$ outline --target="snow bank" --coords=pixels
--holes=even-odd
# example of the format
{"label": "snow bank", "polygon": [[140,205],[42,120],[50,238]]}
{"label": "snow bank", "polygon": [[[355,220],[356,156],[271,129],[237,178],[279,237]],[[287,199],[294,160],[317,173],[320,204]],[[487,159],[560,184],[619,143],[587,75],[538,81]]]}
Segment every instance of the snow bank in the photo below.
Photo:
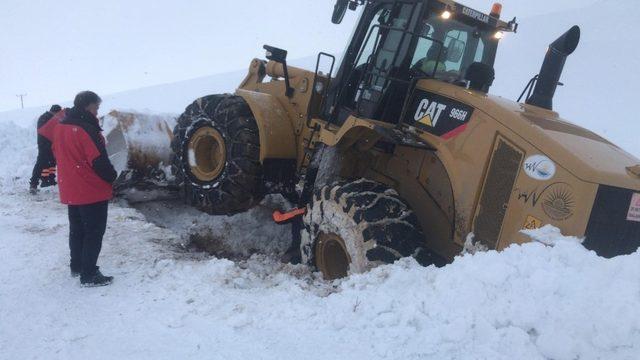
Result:
{"label": "snow bank", "polygon": [[29,180],[37,155],[35,121],[33,128],[27,129],[11,121],[0,122],[0,194],[13,192],[18,189],[27,190]]}
{"label": "snow bank", "polygon": [[[640,268],[638,254],[610,261],[598,258],[575,243],[563,243],[553,248],[537,244],[511,247],[501,254],[491,252],[462,257],[445,269],[423,269],[408,261],[389,267],[374,270],[371,274],[352,278],[342,285],[344,300],[361,300],[360,311],[349,312],[343,309],[340,320],[356,331],[364,331],[374,326],[386,327],[390,336],[402,340],[399,358],[462,358],[521,359],[544,358],[552,359],[635,358],[640,354],[640,314],[632,303],[638,301],[640,289],[635,275]],[[378,355],[399,354],[386,349]]]}

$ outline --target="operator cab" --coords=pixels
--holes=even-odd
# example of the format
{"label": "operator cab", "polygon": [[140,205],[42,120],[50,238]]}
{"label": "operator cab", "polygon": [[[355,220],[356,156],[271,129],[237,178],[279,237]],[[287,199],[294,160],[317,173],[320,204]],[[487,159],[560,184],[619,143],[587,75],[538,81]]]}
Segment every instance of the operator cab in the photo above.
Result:
{"label": "operator cab", "polygon": [[[500,6],[496,4],[490,16],[451,1],[439,0],[414,1],[373,0],[367,1],[331,91],[325,103],[325,115],[332,123],[341,124],[351,115],[398,124],[407,97],[418,80],[426,78],[435,79],[466,87],[471,77],[475,82],[474,90],[488,89],[491,79],[486,74],[492,74],[498,43],[504,31],[515,31],[517,27],[514,21],[507,23],[499,20]],[[365,1],[338,0],[336,11],[342,10],[341,5],[347,3],[352,10]],[[488,83],[478,84],[479,78]],[[334,15],[334,20],[342,17]]]}

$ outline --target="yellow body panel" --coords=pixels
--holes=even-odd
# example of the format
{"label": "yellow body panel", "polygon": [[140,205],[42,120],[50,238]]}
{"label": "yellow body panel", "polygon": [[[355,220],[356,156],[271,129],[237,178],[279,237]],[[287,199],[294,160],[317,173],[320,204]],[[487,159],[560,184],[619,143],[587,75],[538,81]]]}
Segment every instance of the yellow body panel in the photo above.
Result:
{"label": "yellow body panel", "polygon": [[[416,87],[471,105],[475,111],[465,130],[457,136],[447,140],[416,128],[411,129],[421,139],[437,151],[427,151],[398,145],[392,155],[373,151],[367,165],[362,165],[363,157],[353,157],[360,163],[348,165],[342,174],[349,177],[363,176],[386,183],[395,188],[410,205],[417,214],[429,246],[441,255],[450,258],[458,254],[468,235],[474,233],[478,216],[481,211],[480,201],[497,140],[508,142],[522,157],[511,195],[504,205],[504,219],[498,236],[491,248],[502,249],[512,244],[531,241],[519,231],[534,223],[538,226],[550,224],[560,228],[565,235],[584,236],[599,184],[603,184],[640,190],[640,179],[628,172],[627,168],[640,162],[614,145],[594,134],[560,119],[555,112],[512,102],[435,80],[421,80]],[[381,123],[376,121],[351,117],[338,130],[328,127],[320,133],[320,140],[329,145],[342,143],[341,135],[355,134],[353,129],[365,129]],[[524,161],[532,155],[545,155],[556,164],[557,170],[552,179],[542,181],[531,178],[523,171]],[[351,137],[345,144],[362,145]],[[554,209],[553,200],[560,202],[561,210]]]}
{"label": "yellow body panel", "polygon": [[[261,159],[276,158],[297,159],[298,168],[305,169],[305,149],[314,147],[318,142],[339,148],[345,159],[339,171],[344,178],[364,177],[390,185],[407,201],[418,217],[427,246],[443,257],[451,259],[459,253],[470,234],[479,235],[489,229],[491,235],[483,235],[489,248],[502,249],[514,243],[531,241],[519,232],[523,229],[551,224],[567,235],[584,236],[599,185],[603,184],[640,191],[640,178],[632,172],[640,161],[594,133],[564,121],[555,112],[514,102],[441,81],[425,79],[417,82],[415,87],[465,104],[475,110],[463,131],[451,138],[440,137],[416,127],[393,124],[351,116],[339,127],[316,117],[307,121],[309,105],[314,99],[312,90],[313,72],[289,67],[291,86],[296,90],[291,98],[285,97],[282,66],[273,62],[265,63],[254,60],[250,71],[237,93],[245,99],[253,111],[259,124],[261,144]],[[506,146],[518,164],[513,164],[513,185],[504,201],[491,198],[491,169],[498,150]],[[525,163],[531,156],[544,156],[552,161],[556,168],[552,178],[544,180],[534,179],[524,170]],[[421,147],[395,144],[392,152],[382,150],[375,145],[388,140],[384,132],[396,129],[425,146]],[[271,82],[262,82],[266,75],[273,77]]]}
{"label": "yellow body panel", "polygon": [[236,95],[241,96],[247,103],[251,109],[256,119],[259,130],[261,146],[260,147],[260,160],[263,161],[267,158],[282,159],[296,159],[297,153],[294,130],[287,113],[283,107],[274,96],[260,92],[237,89]]}

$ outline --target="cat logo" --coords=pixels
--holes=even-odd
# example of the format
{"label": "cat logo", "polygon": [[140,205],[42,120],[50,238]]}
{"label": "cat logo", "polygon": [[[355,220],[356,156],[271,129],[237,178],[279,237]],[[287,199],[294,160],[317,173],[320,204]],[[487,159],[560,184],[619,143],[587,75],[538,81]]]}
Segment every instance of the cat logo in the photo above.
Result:
{"label": "cat logo", "polygon": [[435,127],[437,124],[443,111],[445,110],[447,106],[443,104],[438,103],[434,101],[430,101],[427,99],[422,99],[418,106],[414,117],[415,121],[416,121],[430,127]]}
{"label": "cat logo", "polygon": [[404,122],[417,127],[431,134],[447,139],[455,137],[462,133],[465,129],[472,116],[474,110],[471,106],[435,93],[416,88],[403,116]]}

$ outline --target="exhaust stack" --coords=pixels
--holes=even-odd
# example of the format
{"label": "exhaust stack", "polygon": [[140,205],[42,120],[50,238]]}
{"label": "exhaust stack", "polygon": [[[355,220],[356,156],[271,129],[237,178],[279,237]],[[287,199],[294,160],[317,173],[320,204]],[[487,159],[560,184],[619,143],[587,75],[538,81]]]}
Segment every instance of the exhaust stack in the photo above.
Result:
{"label": "exhaust stack", "polygon": [[532,95],[526,101],[527,104],[533,105],[551,110],[553,109],[553,98],[561,76],[567,57],[574,52],[578,45],[580,38],[580,30],[579,26],[573,26],[571,29],[550,44],[540,71],[535,88]]}

